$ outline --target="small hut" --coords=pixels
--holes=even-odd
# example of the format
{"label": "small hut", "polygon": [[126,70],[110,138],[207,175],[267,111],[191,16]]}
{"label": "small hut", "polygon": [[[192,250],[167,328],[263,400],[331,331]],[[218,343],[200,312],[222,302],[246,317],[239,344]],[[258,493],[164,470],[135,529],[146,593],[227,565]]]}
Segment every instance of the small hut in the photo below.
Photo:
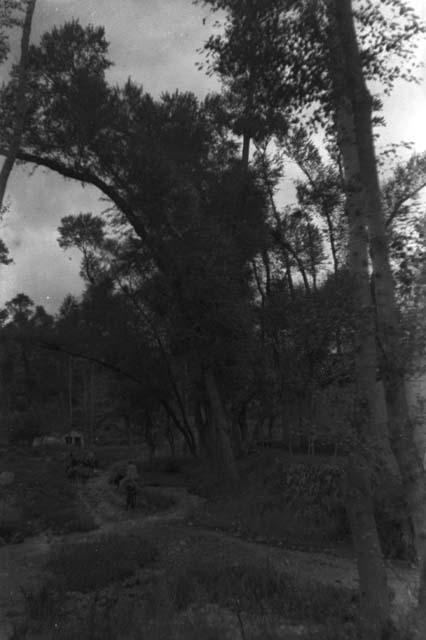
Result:
{"label": "small hut", "polygon": [[84,436],[80,431],[72,429],[63,436],[63,442],[68,446],[80,447],[80,448],[84,446]]}

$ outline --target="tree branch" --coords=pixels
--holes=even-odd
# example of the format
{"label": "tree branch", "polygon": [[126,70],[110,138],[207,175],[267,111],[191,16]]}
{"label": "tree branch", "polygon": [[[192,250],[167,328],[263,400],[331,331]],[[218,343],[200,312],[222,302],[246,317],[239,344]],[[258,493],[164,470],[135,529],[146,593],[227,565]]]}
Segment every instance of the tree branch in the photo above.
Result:
{"label": "tree branch", "polygon": [[417,187],[411,191],[406,192],[402,197],[398,199],[393,207],[392,212],[389,216],[386,221],[386,227],[389,227],[392,222],[398,215],[402,206],[409,200],[415,197],[422,189],[426,187],[426,180]]}
{"label": "tree branch", "polygon": [[128,379],[139,385],[144,385],[145,383],[143,380],[138,378],[132,374],[120,368],[119,366],[95,356],[91,356],[75,350],[67,348],[57,344],[44,341],[39,341],[38,346],[46,350],[61,353],[80,358],[87,361],[95,363],[116,373],[119,375]]}
{"label": "tree branch", "polygon": [[[144,385],[147,383],[132,374],[122,369],[118,366],[110,362],[64,347],[60,345],[39,340],[38,345],[42,348],[51,351],[61,353],[80,358],[87,361],[92,362],[112,371],[121,376],[130,380],[139,385]],[[196,453],[196,447],[194,437],[191,430],[188,429],[189,425],[182,426],[174,411],[168,402],[162,395],[158,388],[152,387],[152,391],[156,394],[160,403],[171,417],[176,427],[182,434],[194,456]]]}
{"label": "tree branch", "polygon": [[[17,160],[42,166],[62,175],[63,177],[75,180],[85,184],[90,184],[96,187],[110,199],[122,212],[126,217],[131,225],[142,240],[148,241],[148,234],[146,228],[136,215],[133,209],[114,187],[86,168],[78,168],[69,166],[57,159],[41,156],[35,153],[31,153],[23,150],[19,150],[16,156]],[[0,154],[7,156],[10,150],[0,146]]]}
{"label": "tree branch", "polygon": [[[16,159],[23,162],[30,163],[47,168],[61,175],[65,178],[72,179],[84,184],[90,184],[96,187],[110,199],[125,216],[129,223],[133,228],[137,235],[141,238],[148,248],[158,269],[165,275],[170,273],[170,269],[160,250],[154,245],[156,244],[150,236],[145,226],[126,198],[121,195],[115,187],[86,168],[80,168],[68,166],[59,160],[38,155],[38,154],[21,150],[16,154]],[[8,155],[8,149],[0,146],[0,155]]]}

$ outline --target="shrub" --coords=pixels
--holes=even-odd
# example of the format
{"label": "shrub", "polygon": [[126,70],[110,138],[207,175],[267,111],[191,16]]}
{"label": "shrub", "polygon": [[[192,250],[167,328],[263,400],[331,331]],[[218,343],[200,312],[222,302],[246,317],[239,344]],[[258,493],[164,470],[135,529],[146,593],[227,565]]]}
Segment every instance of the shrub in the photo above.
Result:
{"label": "shrub", "polygon": [[[196,515],[197,522],[239,532],[251,536],[257,536],[299,544],[334,544],[349,538],[350,530],[345,507],[344,484],[344,459],[332,461],[312,458],[303,460],[287,456],[283,459],[269,453],[257,456],[250,456],[240,464],[244,490],[233,494],[223,491],[208,480],[208,474],[201,469],[195,469],[189,477],[193,490],[208,497],[208,502]],[[379,536],[386,557],[414,560],[414,550],[411,544],[409,526],[404,505],[398,488],[385,485],[375,496],[375,510]]]}
{"label": "shrub", "polygon": [[176,474],[181,472],[181,466],[178,461],[172,458],[168,459],[165,463],[164,468],[165,473],[172,474]]}
{"label": "shrub", "polygon": [[126,470],[127,465],[127,461],[119,461],[110,466],[108,473],[108,480],[111,484],[115,483],[118,477],[124,477]]}
{"label": "shrub", "polygon": [[175,500],[171,496],[165,495],[160,491],[144,488],[140,494],[140,500],[145,503],[145,510],[149,513],[155,513],[159,511],[163,511],[169,509],[175,504]]}
{"label": "shrub", "polygon": [[350,590],[313,583],[299,584],[295,577],[278,571],[270,565],[259,567],[241,565],[233,566],[209,561],[183,567],[169,574],[166,579],[168,596],[178,610],[185,610],[193,602],[206,602],[213,603],[225,608],[264,615],[271,614],[283,616],[288,618],[321,622],[327,619],[346,620],[353,619],[356,613],[356,594]]}
{"label": "shrub", "polygon": [[[125,476],[128,464],[128,459],[126,459],[117,461],[110,466],[108,470],[108,480],[110,484],[115,483],[117,479]],[[139,475],[141,474],[141,465],[138,463],[136,464]]]}
{"label": "shrub", "polygon": [[154,473],[178,474],[183,472],[188,464],[192,466],[194,465],[194,459],[190,459],[182,457],[176,458],[171,456],[163,455],[163,456],[154,458],[153,460],[146,460],[141,463],[141,470],[142,474],[147,473]]}
{"label": "shrub", "polygon": [[67,516],[61,527],[59,527],[62,533],[84,532],[88,532],[98,528],[92,515],[85,509],[80,508],[80,510],[78,513],[74,513],[74,511],[68,511]]}
{"label": "shrub", "polygon": [[9,417],[9,421],[11,426],[11,430],[9,434],[9,442],[13,445],[23,444],[28,445],[32,443],[35,437],[41,436],[41,430],[40,423],[36,415],[29,411],[24,412],[16,412]]}
{"label": "shrub", "polygon": [[37,449],[27,449],[21,448],[10,448],[2,453],[0,460],[0,468],[5,468],[15,471],[15,482],[7,488],[7,493],[13,503],[17,505],[22,512],[21,522],[16,530],[24,534],[35,534],[47,529],[57,533],[62,533],[72,531],[85,531],[95,528],[94,522],[82,505],[76,494],[75,486],[66,479],[62,449],[50,449],[46,451],[41,451]]}
{"label": "shrub", "polygon": [[53,552],[48,566],[57,577],[62,576],[65,589],[69,591],[79,591],[83,593],[102,589],[110,583],[129,577],[139,568],[153,562],[158,556],[157,548],[150,541],[135,537],[113,536],[106,536],[97,540],[78,543],[68,546],[62,546]]}
{"label": "shrub", "polygon": [[406,505],[401,485],[389,483],[389,485],[380,487],[376,492],[375,507],[376,522],[383,551],[386,557],[391,558],[405,559],[414,562],[416,555],[414,544],[414,533],[409,519]]}
{"label": "shrub", "polygon": [[24,536],[30,533],[29,527],[26,522],[22,508],[16,506],[9,503],[4,499],[0,499],[0,537],[8,542],[13,540],[14,536],[21,534]]}
{"label": "shrub", "polygon": [[31,589],[25,589],[21,586],[21,591],[24,597],[25,602],[26,614],[29,619],[35,621],[49,621],[58,609],[63,594],[58,583],[47,581],[40,585]]}

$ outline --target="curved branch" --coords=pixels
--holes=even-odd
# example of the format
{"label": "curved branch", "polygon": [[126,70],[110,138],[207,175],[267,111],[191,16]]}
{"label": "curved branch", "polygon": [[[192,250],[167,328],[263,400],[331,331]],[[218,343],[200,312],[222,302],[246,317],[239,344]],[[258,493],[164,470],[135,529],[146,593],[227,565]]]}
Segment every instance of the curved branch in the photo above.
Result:
{"label": "curved branch", "polygon": [[[59,174],[65,178],[72,179],[84,184],[89,184],[96,187],[113,202],[124,215],[136,233],[145,243],[150,251],[154,261],[159,270],[164,274],[171,272],[164,258],[161,251],[156,247],[145,226],[130,204],[127,199],[120,194],[116,187],[110,184],[87,168],[81,167],[73,167],[69,166],[57,159],[43,156],[22,150],[20,150],[15,157],[20,161],[33,164],[47,168]],[[0,155],[8,155],[8,149],[0,146]]]}
{"label": "curved branch", "polygon": [[409,200],[415,197],[420,191],[426,187],[426,180],[417,187],[411,191],[406,192],[403,196],[398,199],[393,207],[392,211],[386,221],[386,227],[389,227],[390,225],[399,213],[402,206]]}
{"label": "curved branch", "polygon": [[67,348],[57,344],[44,341],[38,341],[38,346],[46,350],[65,354],[85,360],[99,365],[114,372],[119,375],[130,380],[139,385],[144,385],[145,383],[142,379],[138,378],[132,374],[122,369],[118,365],[102,359],[95,356],[91,356],[75,350]]}
{"label": "curved branch", "polygon": [[[128,203],[118,192],[114,187],[86,168],[78,168],[69,166],[57,159],[41,156],[35,153],[20,150],[17,154],[17,159],[23,162],[30,163],[45,167],[67,178],[75,180],[85,184],[90,184],[97,187],[101,191],[123,212],[140,237],[145,241],[147,237],[147,231],[135,214],[132,207]],[[7,155],[8,150],[0,146],[0,154]]]}

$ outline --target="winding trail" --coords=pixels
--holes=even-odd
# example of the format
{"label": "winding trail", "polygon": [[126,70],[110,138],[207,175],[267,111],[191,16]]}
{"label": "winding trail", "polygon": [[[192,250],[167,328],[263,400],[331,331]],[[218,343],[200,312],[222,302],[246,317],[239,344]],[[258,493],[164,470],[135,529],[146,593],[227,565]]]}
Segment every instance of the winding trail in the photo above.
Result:
{"label": "winding trail", "polygon": [[30,538],[19,544],[11,544],[0,547],[0,640],[8,640],[13,634],[14,625],[23,619],[25,612],[25,602],[24,591],[29,592],[34,591],[42,583],[46,573],[46,562],[53,547],[63,543],[70,544],[93,540],[114,533],[122,535],[133,533],[160,524],[183,521],[195,507],[201,503],[202,499],[188,493],[186,489],[179,487],[159,487],[154,490],[174,499],[175,503],[172,508],[154,515],[146,515],[137,509],[133,512],[126,512],[123,508],[124,497],[108,483],[106,473],[101,473],[77,488],[80,502],[88,508],[93,517],[98,528],[88,532],[59,535],[44,534]]}
{"label": "winding trail", "polygon": [[[249,541],[225,532],[191,525],[188,519],[195,508],[203,503],[203,499],[190,493],[183,487],[167,487],[145,488],[175,499],[175,503],[172,508],[154,515],[146,515],[141,508],[127,512],[123,509],[123,496],[108,483],[106,474],[102,473],[78,488],[80,501],[92,513],[98,528],[90,532],[51,536],[46,534],[29,539],[20,544],[0,547],[0,640],[8,640],[12,637],[14,625],[22,619],[25,613],[25,600],[22,589],[31,590],[41,584],[46,574],[46,563],[52,546],[63,543],[70,544],[99,538],[107,534],[132,534],[146,530],[169,530],[173,522],[173,539],[176,543],[171,562],[194,552],[194,545],[202,543],[202,553],[214,558],[220,551],[220,557],[234,563],[243,562],[261,566],[271,565],[278,569],[294,575],[302,581],[312,581],[327,585],[336,585],[356,589],[358,584],[356,566],[354,560],[331,553],[316,553],[291,550],[265,543]],[[388,563],[389,584],[394,594],[394,609],[396,614],[405,611],[415,603],[415,596],[418,585],[418,571],[403,564]]]}

